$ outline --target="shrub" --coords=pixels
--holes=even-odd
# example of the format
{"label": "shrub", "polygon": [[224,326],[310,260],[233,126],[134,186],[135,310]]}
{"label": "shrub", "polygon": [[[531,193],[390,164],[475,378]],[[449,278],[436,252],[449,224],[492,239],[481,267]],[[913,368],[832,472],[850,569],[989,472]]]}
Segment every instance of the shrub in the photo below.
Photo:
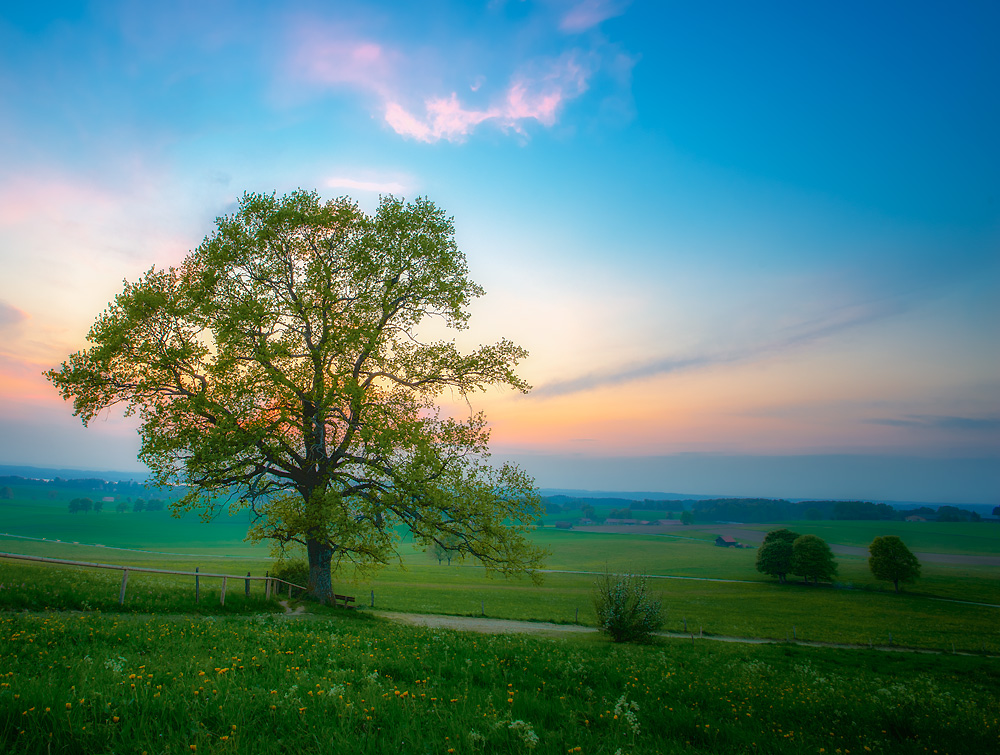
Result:
{"label": "shrub", "polygon": [[614,642],[637,642],[648,641],[653,633],[663,626],[662,602],[647,593],[647,578],[633,574],[614,574],[606,572],[595,581],[594,600],[599,630],[609,635]]}
{"label": "shrub", "polygon": [[285,559],[275,562],[270,570],[270,576],[298,585],[304,586],[308,586],[309,582],[309,565],[307,561],[303,559]]}

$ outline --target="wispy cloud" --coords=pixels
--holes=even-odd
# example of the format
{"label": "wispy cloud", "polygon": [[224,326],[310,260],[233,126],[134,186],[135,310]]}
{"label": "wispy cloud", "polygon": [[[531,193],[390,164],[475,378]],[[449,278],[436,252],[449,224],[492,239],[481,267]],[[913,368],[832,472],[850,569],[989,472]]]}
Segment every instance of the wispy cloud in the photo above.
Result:
{"label": "wispy cloud", "polygon": [[559,25],[560,30],[567,33],[579,33],[587,30],[610,18],[618,16],[624,13],[629,3],[627,0],[583,0],[573,6],[562,18]]}
{"label": "wispy cloud", "polygon": [[19,309],[3,301],[0,301],[0,329],[5,329],[16,326],[20,324],[27,319],[27,315]]}
{"label": "wispy cloud", "polygon": [[328,86],[345,85],[376,93],[384,97],[390,96],[402,57],[398,51],[372,40],[364,38],[352,38],[339,34],[324,26],[304,26],[296,29],[294,46],[291,58],[292,69],[312,82]]}
{"label": "wispy cloud", "polygon": [[772,336],[725,349],[711,350],[692,355],[666,357],[626,366],[613,370],[593,373],[562,381],[556,381],[534,388],[530,395],[534,397],[551,397],[562,396],[669,374],[677,372],[748,361],[795,349],[845,331],[862,326],[900,311],[901,305],[896,302],[883,302],[877,304],[846,307],[830,313],[824,317],[779,330]]}
{"label": "wispy cloud", "polygon": [[326,179],[325,184],[329,188],[371,192],[382,194],[403,195],[408,194],[408,187],[400,181],[392,180],[366,180],[340,176]]}
{"label": "wispy cloud", "polygon": [[969,431],[993,431],[1000,430],[1000,417],[975,417],[928,415],[909,415],[901,418],[874,418],[865,421],[869,424],[907,428],[918,428]]}
{"label": "wispy cloud", "polygon": [[[366,96],[375,113],[392,131],[405,138],[427,143],[446,141],[460,143],[484,125],[526,137],[530,123],[550,128],[557,124],[568,102],[588,92],[596,75],[603,71],[603,78],[614,91],[630,87],[629,77],[621,75],[621,60],[635,61],[605,40],[589,39],[586,43],[559,41],[562,52],[528,53],[508,69],[496,71],[492,55],[469,55],[472,40],[456,40],[453,46],[439,46],[433,55],[402,42],[384,42],[375,35],[355,32],[320,22],[308,23],[299,21],[289,36],[288,69],[293,80],[328,89],[351,89]],[[569,11],[559,23],[564,30],[582,30],[624,11],[625,3],[585,2]],[[549,17],[547,24],[557,23]]]}
{"label": "wispy cloud", "polygon": [[566,102],[586,92],[592,69],[590,58],[580,51],[572,51],[553,61],[536,62],[513,78],[499,102],[487,108],[478,109],[465,106],[454,92],[447,98],[431,98],[424,101],[424,114],[414,114],[395,101],[386,103],[385,118],[390,127],[400,135],[429,143],[443,139],[454,142],[463,140],[480,124],[491,121],[503,129],[525,134],[523,123],[533,120],[549,128],[556,123],[559,110]]}

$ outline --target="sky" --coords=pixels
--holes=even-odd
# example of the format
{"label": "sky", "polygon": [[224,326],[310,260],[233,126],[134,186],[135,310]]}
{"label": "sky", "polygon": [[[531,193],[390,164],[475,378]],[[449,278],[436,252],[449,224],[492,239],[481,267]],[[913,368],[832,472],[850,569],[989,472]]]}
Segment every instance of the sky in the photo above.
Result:
{"label": "sky", "polygon": [[[86,429],[40,374],[84,346],[88,327],[123,285],[152,267],[179,263],[245,193],[317,189],[324,198],[348,195],[372,212],[381,194],[428,197],[452,215],[473,279],[487,289],[459,343],[469,347],[507,337],[531,352],[519,370],[534,388],[527,396],[491,389],[472,400],[491,419],[494,460],[517,460],[545,487],[726,495],[1000,504],[1000,45],[1000,6],[993,2],[675,3],[611,0],[365,2],[54,2],[5,4],[0,11],[0,463],[119,470],[139,469],[135,423],[112,409]],[[466,413],[466,404],[446,398],[446,410]]]}

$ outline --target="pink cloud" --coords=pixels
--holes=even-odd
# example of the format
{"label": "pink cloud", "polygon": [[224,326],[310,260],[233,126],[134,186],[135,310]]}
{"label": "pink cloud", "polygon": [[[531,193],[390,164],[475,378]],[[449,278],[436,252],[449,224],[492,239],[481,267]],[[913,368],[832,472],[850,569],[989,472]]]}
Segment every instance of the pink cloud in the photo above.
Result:
{"label": "pink cloud", "polygon": [[579,54],[569,53],[538,71],[521,74],[512,81],[499,104],[485,109],[471,109],[463,106],[454,92],[449,98],[437,98],[424,100],[426,115],[421,119],[394,101],[388,103],[385,114],[386,122],[400,135],[430,143],[445,139],[449,141],[461,141],[480,124],[487,121],[494,121],[502,128],[524,133],[522,123],[527,120],[534,120],[547,127],[555,125],[560,105],[586,91],[590,68],[579,60]]}
{"label": "pink cloud", "polygon": [[339,189],[376,192],[382,194],[402,195],[407,193],[407,187],[399,181],[386,181],[357,179],[337,176],[327,179],[326,186]]}
{"label": "pink cloud", "polygon": [[0,330],[19,325],[27,319],[28,315],[18,308],[11,305],[4,301],[0,300]]}
{"label": "pink cloud", "polygon": [[561,31],[569,33],[579,33],[587,30],[610,18],[618,16],[624,13],[628,3],[621,0],[582,0],[566,13],[561,20],[559,27]]}
{"label": "pink cloud", "polygon": [[351,39],[322,28],[301,28],[294,39],[295,48],[291,60],[292,67],[310,81],[327,85],[345,85],[376,93],[384,97],[389,96],[399,55],[381,44],[365,39]]}
{"label": "pink cloud", "polygon": [[116,205],[115,198],[98,185],[82,180],[73,180],[62,177],[47,178],[26,176],[15,176],[0,187],[0,225],[16,225],[46,221],[58,221],[80,214],[80,207],[86,208],[85,216],[97,210],[110,212]]}

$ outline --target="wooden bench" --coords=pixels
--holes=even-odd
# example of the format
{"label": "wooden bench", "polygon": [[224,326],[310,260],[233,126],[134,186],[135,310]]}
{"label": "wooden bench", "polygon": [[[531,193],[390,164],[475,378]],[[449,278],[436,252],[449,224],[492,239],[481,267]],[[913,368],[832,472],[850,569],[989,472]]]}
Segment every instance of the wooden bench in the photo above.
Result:
{"label": "wooden bench", "polygon": [[354,596],[349,596],[337,594],[333,594],[333,603],[334,607],[337,607],[337,602],[341,600],[343,608],[353,608],[353,606],[349,606],[348,603],[355,603],[356,600]]}

